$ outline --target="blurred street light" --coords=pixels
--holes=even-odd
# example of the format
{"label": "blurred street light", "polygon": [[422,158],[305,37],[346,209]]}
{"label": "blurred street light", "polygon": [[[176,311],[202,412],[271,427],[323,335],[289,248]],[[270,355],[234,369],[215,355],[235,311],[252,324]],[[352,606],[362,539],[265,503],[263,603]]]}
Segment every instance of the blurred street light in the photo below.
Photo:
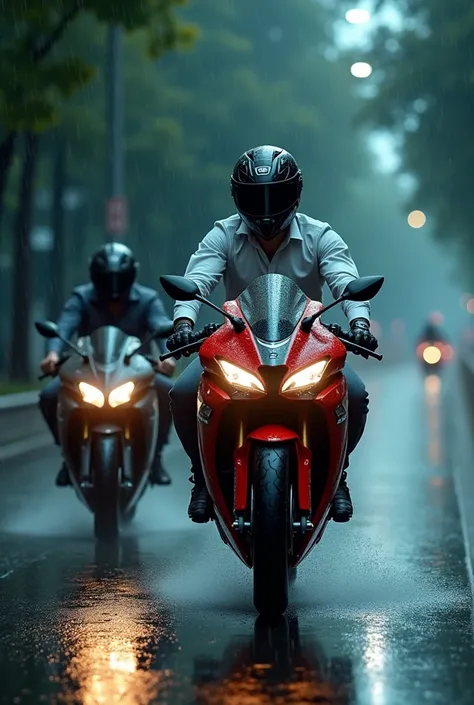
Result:
{"label": "blurred street light", "polygon": [[345,17],[346,21],[352,24],[363,24],[369,21],[371,17],[370,13],[368,10],[360,8],[355,8],[347,11]]}
{"label": "blurred street light", "polygon": [[466,307],[467,311],[471,314],[474,314],[474,298],[470,298],[472,299],[469,299],[466,305]]}
{"label": "blurred street light", "polygon": [[465,309],[467,308],[467,304],[470,299],[474,299],[474,298],[473,294],[469,293],[464,293],[460,298],[459,303],[461,307],[461,308]]}
{"label": "blurred street light", "polygon": [[352,75],[358,78],[365,78],[369,77],[372,73],[372,67],[369,63],[365,62],[357,62],[352,65],[350,70]]}
{"label": "blurred street light", "polygon": [[411,212],[408,216],[408,224],[413,228],[420,228],[424,226],[426,222],[426,216],[421,210],[416,210]]}

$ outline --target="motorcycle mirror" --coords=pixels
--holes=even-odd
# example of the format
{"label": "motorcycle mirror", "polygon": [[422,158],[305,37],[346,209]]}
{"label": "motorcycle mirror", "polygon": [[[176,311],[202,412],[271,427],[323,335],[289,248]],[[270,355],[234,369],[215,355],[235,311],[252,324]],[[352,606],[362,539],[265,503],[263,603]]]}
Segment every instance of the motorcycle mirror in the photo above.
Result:
{"label": "motorcycle mirror", "polygon": [[342,296],[338,299],[322,309],[317,313],[304,318],[301,324],[301,328],[304,332],[309,333],[316,319],[338,304],[348,300],[353,301],[365,301],[374,298],[381,288],[384,282],[384,277],[380,276],[370,276],[356,279],[350,282],[346,287]]}
{"label": "motorcycle mirror", "polygon": [[181,276],[171,275],[164,275],[160,277],[160,283],[167,294],[173,299],[180,301],[191,301],[196,299],[200,292],[196,283],[190,279]]}
{"label": "motorcycle mirror", "polygon": [[80,356],[86,364],[89,360],[89,356],[84,353],[73,343],[62,336],[56,323],[49,321],[44,322],[35,322],[35,326],[38,332],[44,337],[50,339],[58,338]]}
{"label": "motorcycle mirror", "polygon": [[343,300],[356,301],[364,301],[369,300],[375,297],[383,286],[384,280],[384,276],[370,276],[366,277],[362,277],[349,282],[343,293]]}
{"label": "motorcycle mirror", "polygon": [[40,321],[35,322],[35,326],[40,335],[45,338],[52,339],[59,337],[59,332],[56,323],[49,321],[42,322]]}
{"label": "motorcycle mirror", "polygon": [[245,328],[244,320],[239,317],[231,315],[202,296],[196,283],[190,279],[181,276],[171,275],[164,275],[160,277],[160,283],[167,294],[172,298],[178,301],[190,301],[195,300],[205,304],[227,318],[233,326],[236,332],[242,332]]}

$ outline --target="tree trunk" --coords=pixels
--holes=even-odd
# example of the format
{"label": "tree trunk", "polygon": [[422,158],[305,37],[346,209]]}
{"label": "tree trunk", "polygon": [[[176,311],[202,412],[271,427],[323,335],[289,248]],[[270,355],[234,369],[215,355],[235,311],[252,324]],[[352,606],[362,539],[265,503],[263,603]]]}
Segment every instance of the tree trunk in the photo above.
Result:
{"label": "tree trunk", "polygon": [[7,133],[4,139],[0,144],[0,233],[4,206],[4,197],[8,181],[8,178],[13,159],[17,134],[14,130]]}
{"label": "tree trunk", "polygon": [[13,268],[14,275],[13,288],[13,309],[10,360],[10,377],[12,381],[19,381],[28,380],[30,376],[29,363],[31,284],[30,259],[31,261],[30,236],[32,218],[34,185],[39,139],[37,134],[29,132],[25,134],[25,152],[21,177],[18,208],[15,232],[14,257]]}
{"label": "tree trunk", "polygon": [[64,228],[64,203],[66,164],[66,154],[63,136],[57,133],[53,153],[53,181],[52,218],[52,226],[54,241],[51,257],[51,276],[49,302],[49,315],[52,320],[56,320],[64,303],[65,255]]}

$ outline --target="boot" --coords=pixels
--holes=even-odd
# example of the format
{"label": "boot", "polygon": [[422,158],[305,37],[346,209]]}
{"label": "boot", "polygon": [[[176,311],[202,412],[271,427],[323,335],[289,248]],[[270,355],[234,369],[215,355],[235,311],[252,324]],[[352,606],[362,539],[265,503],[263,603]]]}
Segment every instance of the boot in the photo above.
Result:
{"label": "boot", "polygon": [[332,507],[332,517],[335,522],[342,523],[349,521],[353,514],[353,507],[349,490],[346,483],[347,473],[344,471],[341,477],[340,483],[333,500]]}
{"label": "boot", "polygon": [[194,485],[191,494],[191,498],[188,509],[188,515],[191,520],[196,523],[207,523],[212,517],[212,503],[203,478],[197,479],[193,474],[189,479]]}
{"label": "boot", "polygon": [[69,475],[67,467],[64,461],[63,462],[60,469],[56,477],[55,483],[57,487],[71,486],[72,484]]}
{"label": "boot", "polygon": [[170,477],[164,468],[162,464],[161,457],[161,452],[157,452],[154,459],[151,469],[150,474],[150,485],[170,485],[172,481]]}

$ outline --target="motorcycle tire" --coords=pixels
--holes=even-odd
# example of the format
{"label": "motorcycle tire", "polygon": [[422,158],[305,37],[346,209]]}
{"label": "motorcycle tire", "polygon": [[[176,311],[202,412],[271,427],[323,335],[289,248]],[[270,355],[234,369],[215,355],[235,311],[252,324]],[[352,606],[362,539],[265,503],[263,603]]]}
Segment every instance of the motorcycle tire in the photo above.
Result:
{"label": "motorcycle tire", "polygon": [[120,451],[120,437],[113,435],[93,437],[91,451],[91,459],[95,497],[94,502],[94,528],[95,536],[98,541],[114,541],[118,538],[120,529],[119,475]]}
{"label": "motorcycle tire", "polygon": [[252,475],[253,483],[252,532],[253,576],[253,592],[254,606],[259,614],[268,619],[284,614],[288,605],[288,593],[290,573],[290,555],[291,517],[289,473],[291,450],[290,444],[269,445],[259,444],[254,447]]}

